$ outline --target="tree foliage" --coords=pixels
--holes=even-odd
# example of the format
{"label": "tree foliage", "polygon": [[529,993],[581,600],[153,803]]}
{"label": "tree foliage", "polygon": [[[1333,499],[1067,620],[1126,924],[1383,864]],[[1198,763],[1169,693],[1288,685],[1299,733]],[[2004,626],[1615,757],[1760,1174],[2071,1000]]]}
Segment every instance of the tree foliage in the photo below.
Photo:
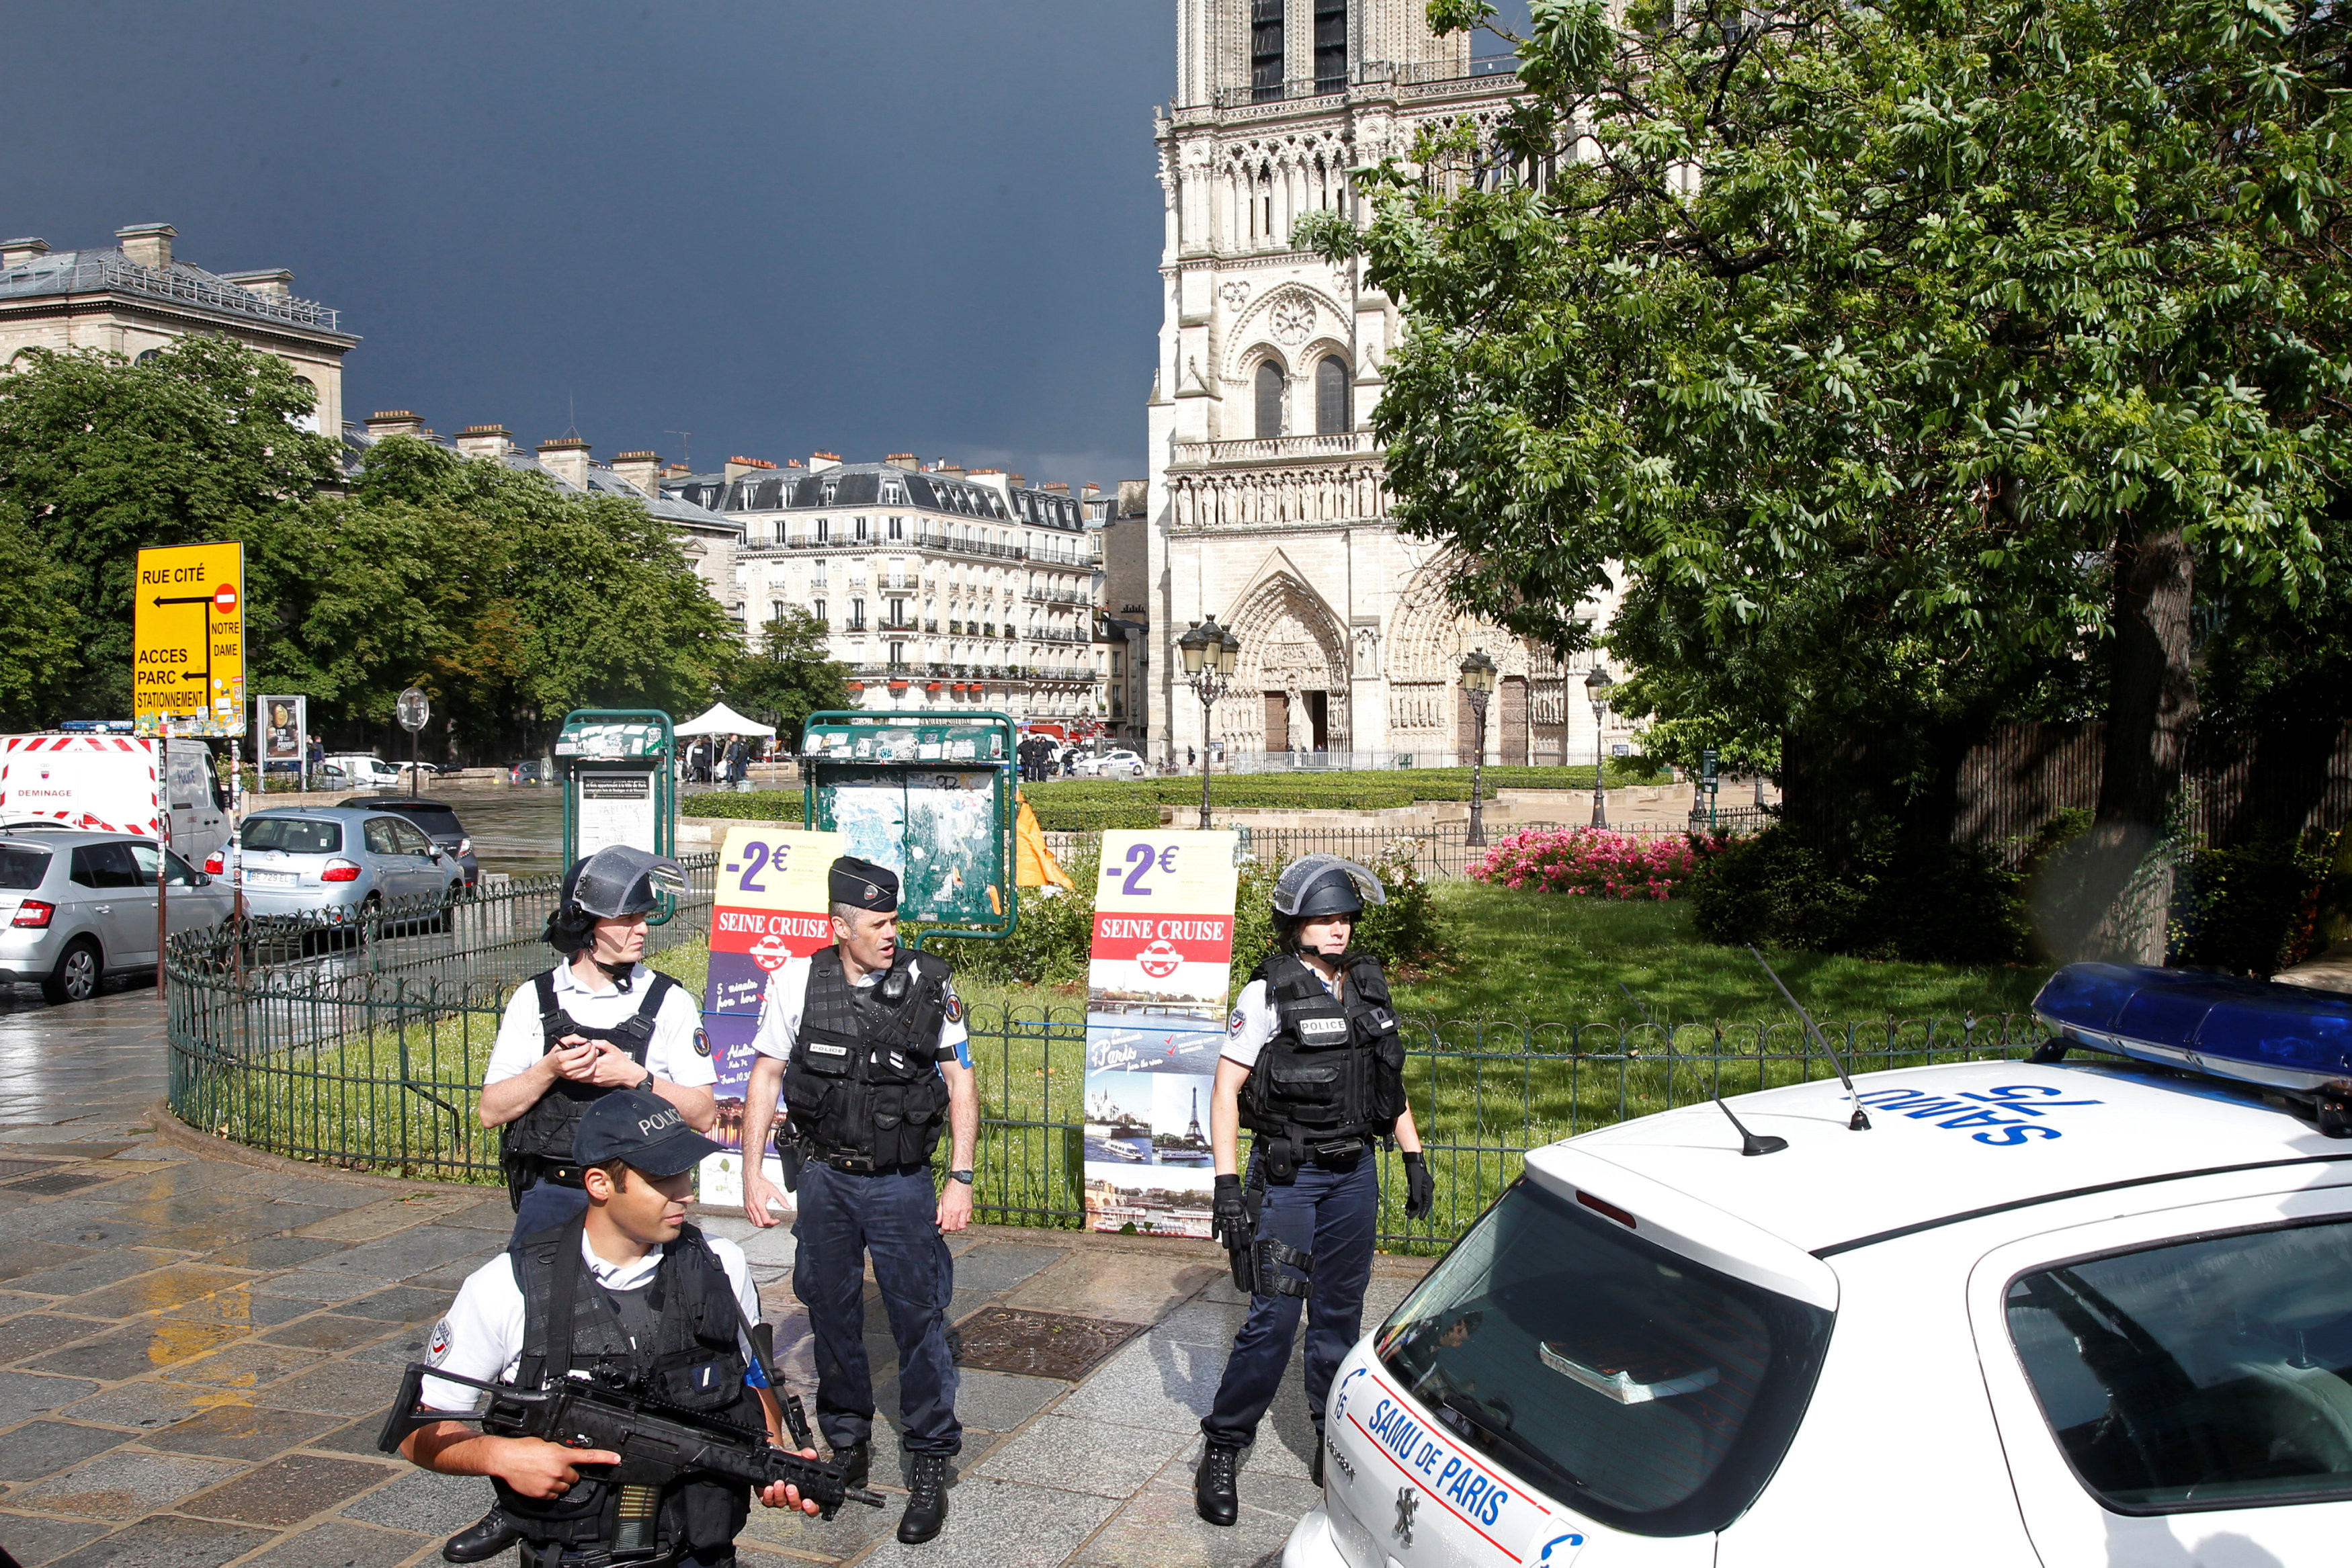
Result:
{"label": "tree foliage", "polygon": [[[1327,218],[1313,237],[1403,302],[1411,330],[1389,361],[1379,422],[1405,531],[1459,547],[1459,603],[1562,649],[1587,643],[1574,608],[1618,571],[1627,595],[1609,646],[1639,671],[1624,702],[1729,740],[1787,734],[1848,747],[1891,800],[1916,792],[1990,719],[2105,711],[2112,720],[2106,814],[2153,821],[2177,775],[2179,737],[2195,714],[2190,599],[2292,620],[2322,597],[2347,387],[2342,13],[2319,5],[2238,0],[1804,0],[1767,12],[1727,0],[1639,0],[1617,20],[1600,0],[1533,0],[1531,35],[1517,42],[1527,97],[1484,152],[1466,128],[1425,136],[1411,158],[1369,173],[1370,226]],[[1487,23],[1483,0],[1441,0],[1431,14],[1449,29]]]}
{"label": "tree foliage", "polygon": [[356,481],[344,476],[335,444],[294,427],[311,394],[277,359],[217,340],[188,338],[134,365],[110,356],[27,351],[0,385],[0,645],[51,650],[20,676],[0,652],[0,709],[18,726],[130,713],[130,587],[138,547],[234,538],[245,544],[248,689],[309,695],[314,724],[361,735],[388,727],[398,691],[417,685],[465,749],[480,756],[536,748],[575,706],[699,709],[742,653],[737,631],[694,576],[670,528],[625,498],[566,494],[542,476],[460,457],[425,440],[397,436],[371,446]]}
{"label": "tree foliage", "polygon": [[849,666],[829,657],[824,623],[803,608],[786,607],[763,627],[759,649],[738,662],[726,685],[727,701],[740,712],[777,727],[779,746],[796,750],[801,730],[811,713],[856,706],[848,688]]}

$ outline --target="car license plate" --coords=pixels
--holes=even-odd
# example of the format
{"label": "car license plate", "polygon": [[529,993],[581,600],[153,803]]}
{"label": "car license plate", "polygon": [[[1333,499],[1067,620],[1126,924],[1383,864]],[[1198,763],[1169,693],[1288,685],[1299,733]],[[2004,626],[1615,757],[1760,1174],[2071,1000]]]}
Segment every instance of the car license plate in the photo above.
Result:
{"label": "car license plate", "polygon": [[250,871],[246,873],[246,881],[250,886],[290,887],[296,885],[299,879],[297,873],[281,872]]}

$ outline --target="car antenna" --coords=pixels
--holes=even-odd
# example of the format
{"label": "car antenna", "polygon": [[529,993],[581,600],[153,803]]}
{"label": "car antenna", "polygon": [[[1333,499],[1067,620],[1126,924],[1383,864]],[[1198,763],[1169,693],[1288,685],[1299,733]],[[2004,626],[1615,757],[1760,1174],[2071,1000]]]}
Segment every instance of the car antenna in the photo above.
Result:
{"label": "car antenna", "polygon": [[1871,1124],[1860,1102],[1852,1078],[1842,1059],[1809,1015],[1753,944],[1748,944],[1748,950],[1802,1021],[1811,1037],[1830,1058],[1850,1096],[1853,1098],[1853,1110],[1848,1127],[1853,1131],[1870,1130]]}
{"label": "car antenna", "polygon": [[1718,1093],[1713,1097],[1715,1103],[1742,1136],[1741,1154],[1745,1156],[1761,1155],[1781,1151],[1789,1146],[1787,1139],[1775,1135],[1759,1135],[1752,1133],[1739,1120]]}

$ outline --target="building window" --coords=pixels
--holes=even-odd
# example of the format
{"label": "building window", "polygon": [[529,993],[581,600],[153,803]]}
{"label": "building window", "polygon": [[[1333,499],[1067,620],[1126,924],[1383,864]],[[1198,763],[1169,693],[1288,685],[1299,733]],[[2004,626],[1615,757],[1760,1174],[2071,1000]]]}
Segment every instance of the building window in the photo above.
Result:
{"label": "building window", "polygon": [[905,537],[904,526],[905,520],[902,517],[893,516],[887,519],[887,538],[892,540],[902,540]]}
{"label": "building window", "polygon": [[822,597],[812,600],[812,612],[814,619],[821,626],[826,623],[828,619],[826,601]]}
{"label": "building window", "polygon": [[1261,440],[1278,438],[1282,434],[1282,403],[1286,380],[1283,369],[1277,362],[1270,359],[1261,362],[1255,375],[1255,436]]}
{"label": "building window", "polygon": [[1314,14],[1314,60],[1317,93],[1328,93],[1344,89],[1348,78],[1348,0],[1316,0]]}
{"label": "building window", "polygon": [[1251,57],[1253,101],[1273,100],[1281,98],[1286,73],[1284,12],[1286,0],[1252,0]]}
{"label": "building window", "polygon": [[903,598],[892,598],[886,601],[885,615],[887,620],[892,626],[903,628],[907,624],[906,601]]}
{"label": "building window", "polygon": [[787,608],[786,602],[781,600],[771,601],[769,608],[769,621],[781,620],[785,614]]}
{"label": "building window", "polygon": [[1316,377],[1317,415],[1316,430],[1318,434],[1333,434],[1346,432],[1350,426],[1349,365],[1341,355],[1327,355],[1318,363]]}
{"label": "building window", "polygon": [[141,352],[134,358],[134,364],[146,364],[161,356],[161,349],[151,348]]}
{"label": "building window", "polygon": [[869,538],[868,520],[861,516],[855,520],[854,538],[858,540],[866,540]]}
{"label": "building window", "polygon": [[893,642],[888,644],[888,663],[895,668],[903,668],[906,663],[905,653],[906,644],[901,642]]}
{"label": "building window", "polygon": [[815,538],[820,543],[829,542],[831,538],[829,518],[820,517],[815,523]]}
{"label": "building window", "polygon": [[827,578],[826,563],[821,559],[814,564],[812,574],[812,586],[821,592],[826,585]]}
{"label": "building window", "polygon": [[822,486],[821,495],[822,504],[829,507],[835,501],[836,494],[836,485],[832,482],[826,482]]}
{"label": "building window", "polygon": [[853,632],[863,632],[865,628],[865,601],[861,598],[852,598],[849,602],[849,629]]}

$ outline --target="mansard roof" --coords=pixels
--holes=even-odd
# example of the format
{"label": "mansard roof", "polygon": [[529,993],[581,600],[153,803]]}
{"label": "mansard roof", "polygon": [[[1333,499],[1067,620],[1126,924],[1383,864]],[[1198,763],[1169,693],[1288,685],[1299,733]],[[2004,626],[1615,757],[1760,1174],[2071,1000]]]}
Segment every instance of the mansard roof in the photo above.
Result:
{"label": "mansard roof", "polygon": [[[1009,486],[1009,499],[992,486],[941,473],[922,473],[887,464],[854,464],[815,471],[786,470],[745,476],[726,485],[723,498],[708,502],[730,513],[838,510],[860,507],[900,507],[948,517],[1023,524],[1076,533],[1083,528],[1080,503],[1068,496],[1027,486]],[[707,486],[706,476],[687,482],[701,492]]]}
{"label": "mansard roof", "polygon": [[343,337],[338,310],[311,300],[261,293],[175,258],[166,267],[150,267],[131,260],[120,249],[88,249],[45,253],[0,269],[0,300],[110,293],[257,325],[268,324]]}
{"label": "mansard roof", "polygon": [[[613,497],[637,502],[656,517],[682,528],[741,535],[742,525],[725,516],[671,492],[668,486],[656,486],[660,493],[650,497],[605,464],[590,461],[585,495]],[[500,460],[509,469],[542,474],[562,491],[580,495],[564,476],[541,463],[533,451],[517,445],[504,453]],[[345,471],[355,477],[364,467],[365,452],[381,439],[356,424],[346,424],[343,434]],[[453,442],[434,434],[415,435],[411,438],[426,440],[447,450],[456,451]]]}

